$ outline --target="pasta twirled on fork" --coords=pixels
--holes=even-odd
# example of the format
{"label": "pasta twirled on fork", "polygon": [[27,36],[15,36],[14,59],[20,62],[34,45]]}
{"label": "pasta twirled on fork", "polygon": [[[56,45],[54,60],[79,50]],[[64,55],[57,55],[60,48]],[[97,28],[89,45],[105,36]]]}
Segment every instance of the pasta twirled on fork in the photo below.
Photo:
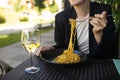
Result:
{"label": "pasta twirled on fork", "polygon": [[74,45],[76,37],[76,20],[74,19],[70,19],[71,29],[71,34],[69,44],[68,49],[64,51],[61,55],[57,56],[53,61],[53,62],[60,63],[66,63],[64,64],[72,63],[76,63],[80,61],[80,56],[78,56],[78,55],[74,53]]}

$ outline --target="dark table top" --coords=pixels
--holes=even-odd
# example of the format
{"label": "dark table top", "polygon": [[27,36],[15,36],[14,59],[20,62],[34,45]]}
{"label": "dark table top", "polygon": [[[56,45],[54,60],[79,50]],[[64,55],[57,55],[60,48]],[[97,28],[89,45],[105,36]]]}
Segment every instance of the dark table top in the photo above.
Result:
{"label": "dark table top", "polygon": [[24,70],[25,68],[30,66],[30,59],[27,60],[14,69],[9,72],[4,76],[1,78],[0,79],[1,80],[120,80],[120,76],[113,62],[113,60],[104,60],[92,59],[88,59],[85,61],[81,63],[75,65],[71,65],[63,66],[50,64],[43,61],[38,57],[34,56],[34,65],[40,68],[40,71],[38,73],[32,74],[25,73]]}

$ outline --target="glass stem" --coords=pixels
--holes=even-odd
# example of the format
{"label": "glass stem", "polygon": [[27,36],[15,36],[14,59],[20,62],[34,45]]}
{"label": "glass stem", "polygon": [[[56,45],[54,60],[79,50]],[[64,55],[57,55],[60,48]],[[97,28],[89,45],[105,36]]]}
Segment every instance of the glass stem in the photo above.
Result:
{"label": "glass stem", "polygon": [[31,52],[31,67],[33,67],[33,57]]}

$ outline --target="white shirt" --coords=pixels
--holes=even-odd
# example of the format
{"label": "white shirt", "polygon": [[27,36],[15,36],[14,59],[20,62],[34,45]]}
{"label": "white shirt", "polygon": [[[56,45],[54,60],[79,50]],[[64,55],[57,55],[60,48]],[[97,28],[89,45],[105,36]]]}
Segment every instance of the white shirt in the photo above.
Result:
{"label": "white shirt", "polygon": [[78,45],[80,51],[85,54],[89,54],[89,19],[83,20],[85,21],[80,21],[77,19],[76,18],[77,23],[76,21],[76,27],[77,31],[76,29],[77,33],[77,37]]}

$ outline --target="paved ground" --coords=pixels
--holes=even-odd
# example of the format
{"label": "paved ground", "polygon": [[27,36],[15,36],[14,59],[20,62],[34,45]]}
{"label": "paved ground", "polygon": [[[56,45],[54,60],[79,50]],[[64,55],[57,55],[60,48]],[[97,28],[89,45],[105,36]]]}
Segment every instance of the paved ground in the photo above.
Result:
{"label": "paved ground", "polygon": [[[24,61],[30,57],[28,53],[27,55],[27,53],[22,47],[21,42],[17,42],[17,43],[1,48],[0,49],[0,58],[5,61],[5,62],[9,64],[13,67],[15,67],[20,64]],[[41,46],[44,45],[50,45],[54,44],[54,37],[53,39],[54,34],[54,30],[53,30],[51,31],[50,31],[41,35]],[[10,31],[11,30],[7,31],[8,33],[12,32]],[[3,31],[2,33],[6,32],[6,31]]]}

